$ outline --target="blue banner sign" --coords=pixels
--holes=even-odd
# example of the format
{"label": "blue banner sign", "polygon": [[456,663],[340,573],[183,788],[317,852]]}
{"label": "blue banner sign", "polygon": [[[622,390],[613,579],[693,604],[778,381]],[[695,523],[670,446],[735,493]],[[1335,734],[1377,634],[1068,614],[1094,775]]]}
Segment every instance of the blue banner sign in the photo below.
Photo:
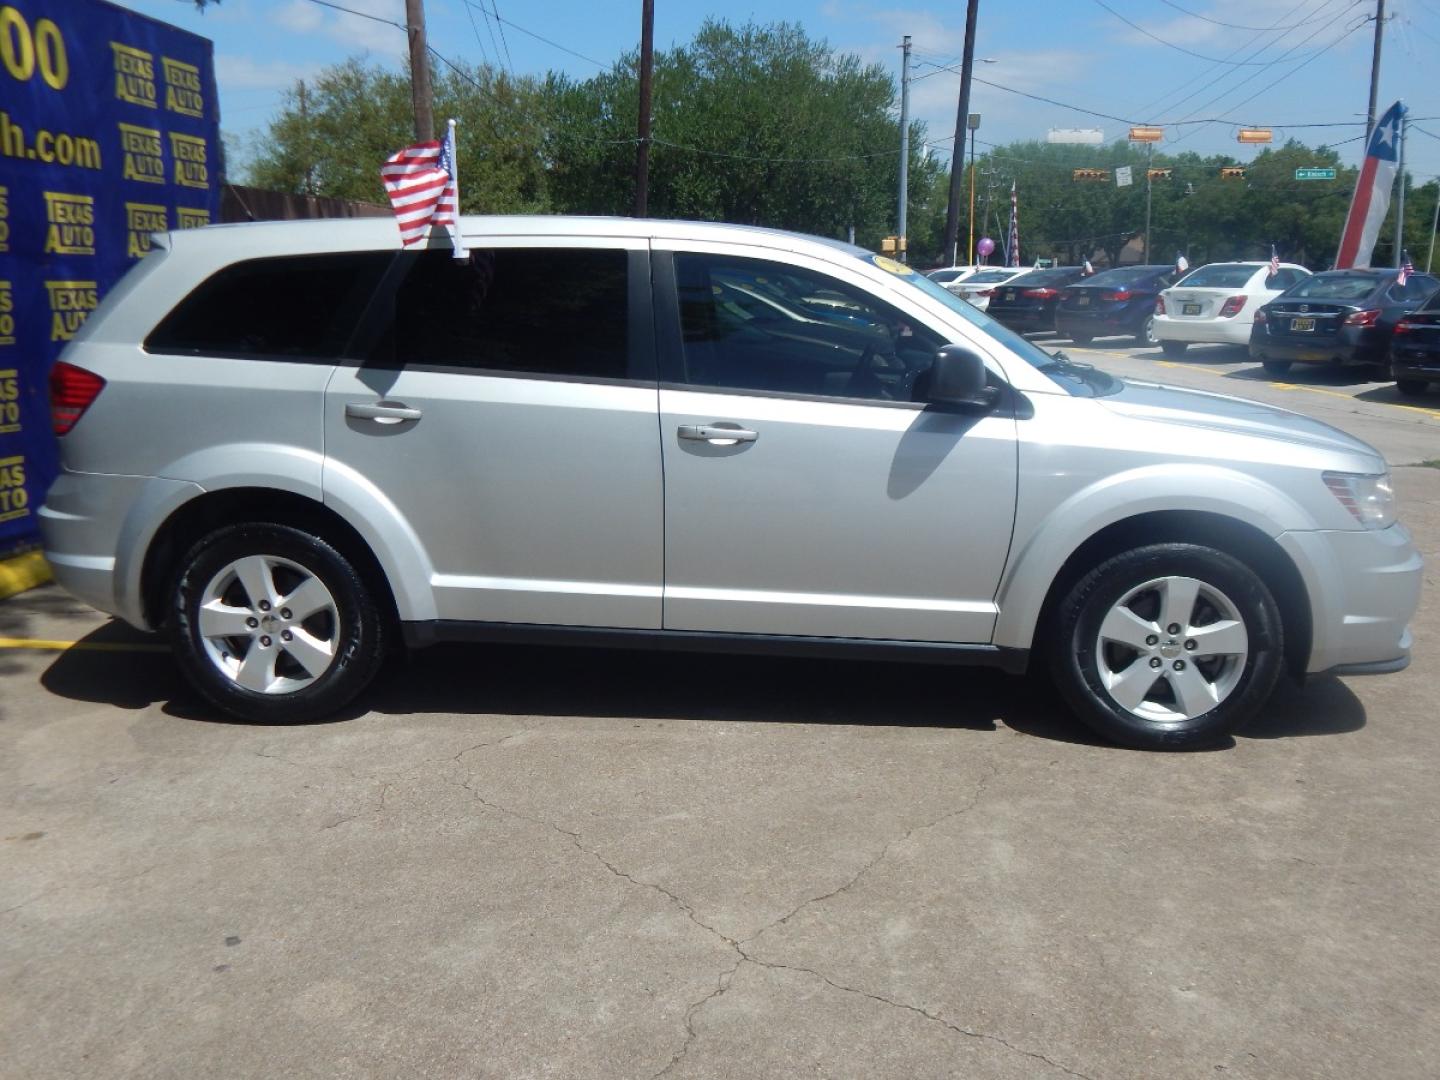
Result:
{"label": "blue banner sign", "polygon": [[218,219],[222,165],[212,43],[203,38],[99,0],[0,0],[0,555],[36,537],[35,512],[57,470],[57,449],[49,418],[47,379],[52,362],[121,275],[149,250],[151,232],[206,225]]}

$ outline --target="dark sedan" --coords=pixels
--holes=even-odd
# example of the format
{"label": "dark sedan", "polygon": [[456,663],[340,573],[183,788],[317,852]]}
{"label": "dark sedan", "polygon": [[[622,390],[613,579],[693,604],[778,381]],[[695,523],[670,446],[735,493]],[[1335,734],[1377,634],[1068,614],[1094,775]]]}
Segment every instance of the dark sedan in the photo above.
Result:
{"label": "dark sedan", "polygon": [[1414,396],[1423,393],[1431,382],[1440,387],[1440,293],[1437,293],[1415,311],[1399,320],[1394,329],[1390,350],[1390,376],[1394,378],[1401,393]]}
{"label": "dark sedan", "polygon": [[1402,285],[1396,269],[1349,269],[1322,272],[1306,278],[1257,311],[1248,348],[1252,358],[1260,360],[1268,373],[1282,375],[1295,363],[1381,366],[1387,363],[1390,340],[1397,322],[1416,309],[1440,287],[1440,281],[1426,274],[1410,274]]}
{"label": "dark sedan", "polygon": [[1153,332],[1153,318],[1159,292],[1174,283],[1176,268],[1169,265],[1142,265],[1111,269],[1081,280],[1065,288],[1060,295],[1055,317],[1055,329],[1078,344],[1086,344],[1096,336],[1133,335],[1140,346],[1158,344]]}
{"label": "dark sedan", "polygon": [[1056,305],[1062,290],[1083,275],[1083,267],[1057,267],[1032,270],[994,289],[988,305],[987,313],[1009,328],[1020,332],[1047,331],[1054,330]]}

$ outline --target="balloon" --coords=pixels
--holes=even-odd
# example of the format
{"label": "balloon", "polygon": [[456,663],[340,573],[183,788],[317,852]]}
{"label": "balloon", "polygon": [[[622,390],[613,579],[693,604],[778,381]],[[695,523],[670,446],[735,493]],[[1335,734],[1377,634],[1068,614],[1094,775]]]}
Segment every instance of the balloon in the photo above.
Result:
{"label": "balloon", "polygon": [[988,237],[982,237],[977,243],[976,248],[977,252],[982,258],[987,257],[995,251],[995,244],[994,240]]}

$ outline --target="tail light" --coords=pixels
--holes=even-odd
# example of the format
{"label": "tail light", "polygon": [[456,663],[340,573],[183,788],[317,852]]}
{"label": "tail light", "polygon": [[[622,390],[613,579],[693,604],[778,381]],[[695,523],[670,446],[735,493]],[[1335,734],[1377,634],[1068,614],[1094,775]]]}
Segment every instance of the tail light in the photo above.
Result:
{"label": "tail light", "polygon": [[1375,326],[1381,312],[1377,309],[1369,309],[1353,313],[1344,319],[1344,324],[1348,326],[1367,327]]}
{"label": "tail light", "polygon": [[1224,303],[1219,313],[1219,317],[1232,317],[1238,314],[1243,308],[1248,298],[1242,294],[1229,297]]}
{"label": "tail light", "polygon": [[1254,319],[1254,325],[1265,325],[1268,321],[1268,317],[1266,311],[1262,308],[1256,312]]}
{"label": "tail light", "polygon": [[98,396],[105,385],[105,380],[92,372],[63,361],[57,361],[50,372],[49,385],[53,431],[56,436],[67,435]]}
{"label": "tail light", "polygon": [[994,289],[988,289],[977,292],[975,295],[982,297],[992,297],[995,291]]}
{"label": "tail light", "polygon": [[1417,324],[1407,320],[1402,320],[1395,325],[1394,332],[1395,337],[1408,334],[1415,330]]}
{"label": "tail light", "polygon": [[1166,315],[1165,299],[1161,296],[1156,299],[1155,314],[1160,315]]}
{"label": "tail light", "polygon": [[1046,287],[1039,287],[1037,288],[1030,288],[1023,290],[1022,295],[1029,298],[1048,299],[1058,295],[1058,290]]}
{"label": "tail light", "polygon": [[1127,301],[1133,298],[1135,294],[1129,290],[1117,290],[1111,294],[1110,299],[1117,302]]}

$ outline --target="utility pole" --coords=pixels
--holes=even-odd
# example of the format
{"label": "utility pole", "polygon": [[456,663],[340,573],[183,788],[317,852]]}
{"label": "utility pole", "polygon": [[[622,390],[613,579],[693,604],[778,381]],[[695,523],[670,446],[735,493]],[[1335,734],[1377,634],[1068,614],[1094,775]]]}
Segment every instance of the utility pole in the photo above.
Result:
{"label": "utility pole", "polygon": [[1147,141],[1146,184],[1146,197],[1145,230],[1143,264],[1149,265],[1151,248],[1151,210],[1153,181],[1151,177],[1151,165],[1153,157],[1153,143]]}
{"label": "utility pole", "polygon": [[297,81],[298,110],[302,123],[305,166],[304,192],[312,197],[315,193],[313,159],[313,142],[308,122],[308,115],[306,89],[305,81],[302,79]]}
{"label": "utility pole", "polygon": [[409,50],[412,98],[416,137],[418,142],[428,142],[434,139],[433,118],[433,102],[423,0],[405,0],[407,31]]}
{"label": "utility pole", "polygon": [[635,200],[635,213],[637,217],[646,217],[648,212],[648,178],[651,135],[651,100],[652,96],[654,0],[642,0],[642,30],[639,81],[639,111]]}
{"label": "utility pole", "polygon": [[1397,168],[1399,188],[1397,199],[1397,215],[1394,246],[1395,265],[1397,269],[1402,265],[1404,244],[1405,185],[1405,153],[1407,120],[1405,111],[1402,106],[1398,125],[1399,129],[1397,155]]}
{"label": "utility pole", "polygon": [[1379,75],[1381,58],[1383,30],[1385,19],[1385,0],[1376,0],[1375,30],[1366,129],[1366,147],[1373,131],[1376,115]]}
{"label": "utility pole", "polygon": [[1437,195],[1436,206],[1432,220],[1432,232],[1426,266],[1426,273],[1430,273],[1434,255],[1436,234],[1440,227],[1440,180],[1437,180]]}
{"label": "utility pole", "polygon": [[902,68],[901,85],[899,186],[897,224],[897,255],[900,262],[907,262],[907,229],[909,130],[909,96],[911,39],[910,35],[904,35],[902,43]]}
{"label": "utility pole", "polygon": [[967,119],[967,129],[969,133],[970,143],[969,154],[970,158],[969,211],[968,215],[969,233],[966,260],[973,259],[975,254],[975,221],[974,217],[975,203],[975,145],[976,139],[974,133],[980,128],[981,114],[971,112]]}
{"label": "utility pole", "polygon": [[964,148],[968,117],[974,47],[979,0],[968,0],[961,77],[952,160],[943,251],[949,265],[957,265],[958,222],[964,163]]}

